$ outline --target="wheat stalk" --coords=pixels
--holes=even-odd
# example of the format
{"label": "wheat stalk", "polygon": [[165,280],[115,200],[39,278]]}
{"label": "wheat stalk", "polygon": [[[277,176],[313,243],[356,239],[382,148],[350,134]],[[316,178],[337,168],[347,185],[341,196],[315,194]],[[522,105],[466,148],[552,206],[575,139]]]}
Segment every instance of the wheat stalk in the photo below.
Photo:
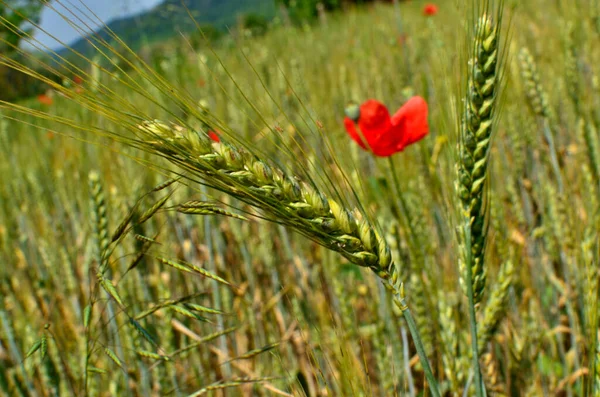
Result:
{"label": "wheat stalk", "polygon": [[455,184],[460,204],[460,212],[458,234],[460,246],[459,257],[460,282],[469,300],[469,310],[471,327],[473,362],[475,374],[475,387],[478,397],[483,397],[484,390],[478,358],[477,326],[475,310],[480,302],[485,288],[486,276],[486,269],[484,264],[489,207],[484,200],[490,147],[497,104],[499,76],[498,66],[499,60],[499,30],[489,15],[483,15],[477,22],[475,30],[475,42],[469,68],[464,114],[461,126],[457,166],[457,178]]}

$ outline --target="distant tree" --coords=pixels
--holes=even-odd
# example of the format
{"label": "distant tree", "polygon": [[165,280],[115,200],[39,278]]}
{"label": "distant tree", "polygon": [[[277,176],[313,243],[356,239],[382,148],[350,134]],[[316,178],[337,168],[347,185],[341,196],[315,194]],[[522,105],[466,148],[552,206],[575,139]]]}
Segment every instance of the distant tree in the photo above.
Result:
{"label": "distant tree", "polygon": [[373,3],[376,1],[391,3],[395,0],[275,0],[275,3],[285,8],[287,15],[292,22],[297,23],[301,23],[312,20],[318,16],[319,10],[319,3],[326,12],[342,8],[346,5],[355,4],[362,4]]}
{"label": "distant tree", "polygon": [[253,13],[248,13],[243,16],[241,22],[242,29],[249,32],[253,36],[259,36],[264,34],[267,32],[269,25],[268,19],[262,15],[257,14]]}
{"label": "distant tree", "polygon": [[295,23],[300,23],[314,19],[318,16],[318,4],[321,3],[325,10],[334,10],[340,8],[342,4],[342,0],[275,0],[278,5],[285,7],[291,21]]}
{"label": "distant tree", "polygon": [[224,34],[224,32],[212,25],[208,24],[204,24],[190,33],[188,37],[191,45],[194,49],[198,49],[203,47],[206,43],[206,41],[211,42],[211,43],[221,38]]}
{"label": "distant tree", "polygon": [[[0,27],[0,53],[6,56],[10,56],[18,58],[17,62],[26,63],[25,59],[17,53],[15,49],[19,47],[24,33],[30,34],[33,28],[32,23],[38,23],[42,8],[47,1],[41,0],[0,0],[0,17],[4,22]],[[13,101],[38,94],[45,89],[39,81],[39,80],[9,67],[2,66],[0,69],[0,100],[6,100]]]}
{"label": "distant tree", "polygon": [[7,54],[13,53],[15,47],[18,47],[24,35],[18,31],[20,30],[26,33],[31,33],[32,27],[31,22],[37,23],[44,4],[49,2],[44,0],[0,0],[0,16],[6,23],[0,25],[0,52]]}

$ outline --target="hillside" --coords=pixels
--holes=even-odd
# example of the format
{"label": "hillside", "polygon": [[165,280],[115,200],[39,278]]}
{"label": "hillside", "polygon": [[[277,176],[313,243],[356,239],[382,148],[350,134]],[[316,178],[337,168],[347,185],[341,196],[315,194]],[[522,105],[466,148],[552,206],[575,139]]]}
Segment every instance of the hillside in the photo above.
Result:
{"label": "hillside", "polygon": [[[139,47],[145,40],[152,42],[163,40],[183,32],[190,32],[197,29],[197,25],[205,25],[209,24],[219,29],[224,30],[235,25],[240,15],[251,13],[270,18],[274,16],[276,8],[273,0],[167,0],[149,11],[129,17],[113,20],[107,24],[108,28],[134,49]],[[91,47],[84,37],[71,44],[71,49],[84,53],[88,53]],[[106,29],[96,33],[104,39],[108,39],[109,35]],[[67,53],[66,48],[58,53]],[[194,20],[189,17],[190,12]]]}

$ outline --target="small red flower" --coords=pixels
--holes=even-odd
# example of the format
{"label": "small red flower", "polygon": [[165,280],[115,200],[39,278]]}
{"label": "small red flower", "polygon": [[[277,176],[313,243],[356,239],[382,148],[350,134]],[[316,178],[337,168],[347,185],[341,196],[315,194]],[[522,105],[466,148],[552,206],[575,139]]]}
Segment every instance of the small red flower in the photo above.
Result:
{"label": "small red flower", "polygon": [[215,132],[211,130],[208,133],[209,138],[215,142],[220,142],[220,139],[216,132]]}
{"label": "small red flower", "polygon": [[437,14],[438,10],[438,6],[434,4],[426,4],[424,8],[423,9],[423,14],[426,16],[433,16]]}
{"label": "small red flower", "polygon": [[77,75],[76,74],[73,78],[73,82],[78,85],[82,84],[83,82],[83,78],[81,76]]}
{"label": "small red flower", "polygon": [[422,97],[416,96],[407,101],[391,118],[387,108],[381,103],[372,99],[365,102],[359,107],[347,109],[348,116],[344,121],[346,129],[351,138],[364,149],[370,151],[377,156],[386,157],[401,151],[407,146],[424,138],[429,133],[428,120],[428,105]]}
{"label": "small red flower", "polygon": [[51,106],[53,103],[53,98],[46,94],[41,94],[39,95],[38,95],[37,99],[40,104],[47,106]]}

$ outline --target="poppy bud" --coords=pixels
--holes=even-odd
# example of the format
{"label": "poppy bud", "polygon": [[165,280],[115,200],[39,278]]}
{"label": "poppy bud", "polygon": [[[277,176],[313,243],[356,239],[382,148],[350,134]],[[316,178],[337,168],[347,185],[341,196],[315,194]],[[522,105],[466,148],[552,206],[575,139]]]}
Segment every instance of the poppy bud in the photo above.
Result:
{"label": "poppy bud", "polygon": [[360,115],[360,106],[354,102],[350,102],[345,108],[345,115],[350,119],[355,122],[359,121]]}

